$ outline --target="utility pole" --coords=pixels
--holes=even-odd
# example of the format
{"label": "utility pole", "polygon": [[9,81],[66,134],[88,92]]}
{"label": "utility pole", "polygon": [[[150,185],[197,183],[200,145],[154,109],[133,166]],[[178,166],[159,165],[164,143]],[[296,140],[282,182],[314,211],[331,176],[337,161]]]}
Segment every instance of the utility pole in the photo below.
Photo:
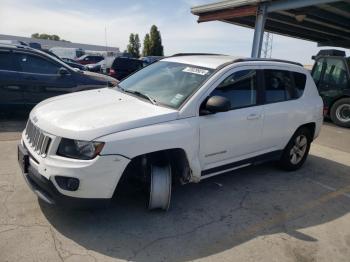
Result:
{"label": "utility pole", "polygon": [[254,58],[260,58],[261,56],[262,47],[263,41],[265,24],[267,15],[267,5],[265,4],[260,4],[257,9],[255,23],[255,27],[253,41],[251,57]]}
{"label": "utility pole", "polygon": [[271,58],[272,54],[273,46],[273,34],[269,32],[265,32],[264,35],[264,43],[262,49],[262,57],[265,58]]}

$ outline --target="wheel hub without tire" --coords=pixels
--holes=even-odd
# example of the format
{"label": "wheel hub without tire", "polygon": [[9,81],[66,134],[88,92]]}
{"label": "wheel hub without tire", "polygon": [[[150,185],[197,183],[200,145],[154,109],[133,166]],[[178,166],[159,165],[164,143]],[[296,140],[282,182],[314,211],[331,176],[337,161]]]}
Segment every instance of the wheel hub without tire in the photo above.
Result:
{"label": "wheel hub without tire", "polygon": [[297,136],[294,141],[294,145],[291,149],[290,153],[290,157],[291,163],[295,165],[299,163],[303,158],[305,154],[307,147],[307,139],[305,135],[299,135],[301,136]]}
{"label": "wheel hub without tire", "polygon": [[148,207],[150,210],[155,209],[159,209],[168,210],[170,204],[172,180],[171,175],[171,169],[170,165],[161,166],[157,166],[151,165],[151,177],[150,194],[149,205]]}

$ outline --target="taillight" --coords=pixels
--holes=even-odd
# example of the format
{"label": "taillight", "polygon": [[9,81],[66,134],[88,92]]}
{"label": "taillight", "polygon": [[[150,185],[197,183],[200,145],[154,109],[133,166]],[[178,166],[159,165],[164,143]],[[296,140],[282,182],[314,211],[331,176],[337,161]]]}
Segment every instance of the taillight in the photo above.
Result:
{"label": "taillight", "polygon": [[109,73],[109,75],[115,75],[115,73],[116,73],[114,69],[110,68]]}
{"label": "taillight", "polygon": [[328,107],[324,107],[323,110],[323,115],[326,116],[328,115]]}

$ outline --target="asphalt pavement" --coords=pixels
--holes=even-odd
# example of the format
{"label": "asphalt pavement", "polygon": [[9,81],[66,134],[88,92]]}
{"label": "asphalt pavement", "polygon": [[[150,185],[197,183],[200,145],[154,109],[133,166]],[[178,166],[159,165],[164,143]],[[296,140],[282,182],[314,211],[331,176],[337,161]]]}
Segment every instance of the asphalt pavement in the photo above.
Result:
{"label": "asphalt pavement", "polygon": [[4,118],[0,120],[0,261],[158,261],[316,261],[350,261],[350,129],[340,128],[326,122],[323,127],[319,138],[313,143],[310,154],[303,168],[294,172],[284,172],[270,164],[246,168],[227,174],[208,179],[199,183],[176,187],[173,192],[171,209],[167,212],[150,212],[145,209],[143,196],[137,193],[120,195],[109,209],[89,210],[69,210],[50,206],[38,200],[24,182],[16,160],[16,146],[26,122],[23,117]]}

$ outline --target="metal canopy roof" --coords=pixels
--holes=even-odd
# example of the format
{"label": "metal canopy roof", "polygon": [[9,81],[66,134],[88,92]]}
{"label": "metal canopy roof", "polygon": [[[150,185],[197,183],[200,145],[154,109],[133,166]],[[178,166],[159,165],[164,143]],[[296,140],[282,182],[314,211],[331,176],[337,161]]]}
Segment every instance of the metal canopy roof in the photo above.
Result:
{"label": "metal canopy roof", "polygon": [[274,33],[301,39],[317,42],[319,46],[334,46],[350,48],[350,0],[335,1],[333,0],[228,0],[210,4],[193,7],[190,11],[195,15],[199,15],[198,22],[216,21],[221,21],[251,28],[254,28],[256,24],[256,17],[259,13],[262,6],[266,9],[266,13],[265,30]]}

